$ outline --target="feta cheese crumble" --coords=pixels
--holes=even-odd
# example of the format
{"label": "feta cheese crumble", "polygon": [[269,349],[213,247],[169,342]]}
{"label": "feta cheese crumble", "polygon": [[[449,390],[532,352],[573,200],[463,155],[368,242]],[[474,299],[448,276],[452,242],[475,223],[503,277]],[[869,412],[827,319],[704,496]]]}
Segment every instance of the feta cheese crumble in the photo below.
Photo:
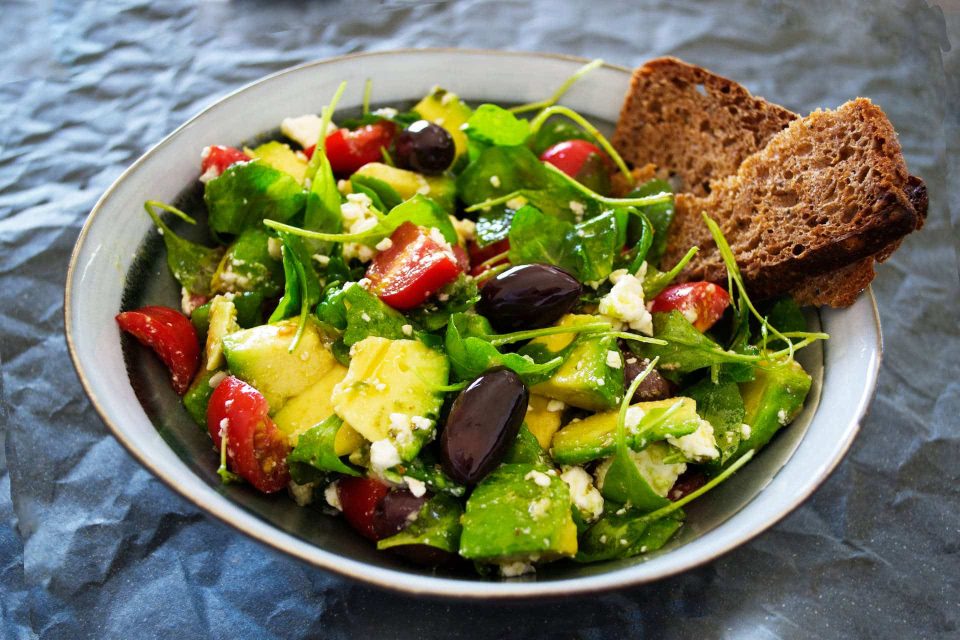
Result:
{"label": "feta cheese crumble", "polygon": [[611,350],[607,352],[606,359],[606,364],[611,368],[616,369],[620,369],[622,366],[622,358],[620,352],[615,350]]}
{"label": "feta cheese crumble", "polygon": [[[284,118],[281,122],[281,133],[295,142],[305,149],[317,144],[320,139],[322,126],[322,118],[315,114],[307,114],[301,116]],[[328,135],[338,128],[331,122],[325,134]]]}
{"label": "feta cheese crumble", "polygon": [[401,463],[401,458],[394,444],[389,439],[382,439],[371,444],[370,451],[370,460],[371,466],[375,472],[380,473]]}
{"label": "feta cheese crumble", "polygon": [[550,478],[545,474],[536,470],[532,470],[524,476],[524,480],[532,480],[536,484],[541,487],[548,487],[550,484]]}
{"label": "feta cheese crumble", "polygon": [[592,478],[583,468],[575,466],[563,467],[560,478],[568,485],[573,503],[578,507],[587,522],[591,522],[599,518],[603,511],[603,497],[593,484]]}
{"label": "feta cheese crumble", "polygon": [[380,242],[376,244],[375,248],[379,251],[385,251],[389,249],[393,246],[393,241],[388,237],[384,237]]}
{"label": "feta cheese crumble", "polygon": [[750,438],[752,430],[749,424],[743,423],[740,430],[742,439],[746,440]]}
{"label": "feta cheese crumble", "polygon": [[719,454],[715,440],[713,426],[707,421],[701,419],[699,426],[696,431],[680,438],[668,437],[667,441],[672,445],[678,448],[688,460],[699,461],[717,458]]}
{"label": "feta cheese crumble", "polygon": [[547,514],[550,504],[550,498],[543,497],[530,503],[528,507],[528,512],[534,520],[542,518]]}
{"label": "feta cheese crumble", "polygon": [[[378,224],[379,219],[372,209],[372,200],[364,193],[351,193],[346,196],[346,201],[341,206],[341,214],[343,218],[344,233],[357,234],[370,230]],[[343,253],[345,259],[356,258],[363,262],[369,262],[375,255],[374,249],[361,243],[353,242],[343,243]]]}
{"label": "feta cheese crumble", "polygon": [[777,418],[780,425],[782,426],[786,425],[788,421],[788,417],[787,413],[785,409],[781,408],[777,414]]}
{"label": "feta cheese crumble", "polygon": [[491,175],[489,179],[490,183],[494,188],[498,188],[501,186],[501,182],[499,176],[495,175]]}
{"label": "feta cheese crumble", "polygon": [[334,481],[327,486],[324,491],[324,497],[327,504],[337,510],[342,512],[342,505],[339,498],[338,487],[339,481]]}
{"label": "feta cheese crumble", "polygon": [[534,566],[530,563],[519,561],[514,562],[509,562],[500,564],[500,573],[502,577],[507,578],[516,577],[536,572]]}
{"label": "feta cheese crumble", "polygon": [[401,330],[404,335],[409,337],[413,335],[413,329],[412,325],[408,324],[404,324],[403,326],[402,324]]}
{"label": "feta cheese crumble", "polygon": [[547,402],[546,409],[549,412],[557,412],[561,411],[566,407],[565,403],[559,400],[552,399]]}
{"label": "feta cheese crumble", "polygon": [[610,274],[609,279],[614,285],[609,293],[600,300],[598,310],[601,315],[612,322],[615,326],[625,324],[630,328],[646,335],[653,335],[652,315],[645,307],[642,283],[646,268],[645,262],[637,275],[632,275],[625,269],[616,270]]}
{"label": "feta cheese crumble", "polygon": [[312,504],[315,484],[309,483],[299,484],[291,480],[288,484],[288,493],[298,506],[306,506]]}
{"label": "feta cheese crumble", "polygon": [[416,497],[422,497],[426,492],[426,484],[422,481],[408,476],[404,476],[403,479],[411,493]]}

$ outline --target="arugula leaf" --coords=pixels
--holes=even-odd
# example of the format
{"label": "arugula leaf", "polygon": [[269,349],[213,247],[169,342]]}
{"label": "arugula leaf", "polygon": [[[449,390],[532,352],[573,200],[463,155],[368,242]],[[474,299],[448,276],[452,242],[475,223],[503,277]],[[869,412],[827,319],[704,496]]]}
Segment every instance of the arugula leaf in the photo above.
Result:
{"label": "arugula leaf", "polygon": [[300,435],[296,446],[288,456],[287,461],[295,481],[309,475],[298,468],[302,464],[321,471],[340,473],[353,476],[360,476],[359,472],[345,463],[336,455],[334,445],[337,432],[344,423],[337,415],[332,415]]}
{"label": "arugula leaf", "polygon": [[512,113],[494,104],[481,104],[474,111],[462,129],[471,140],[501,146],[514,146],[524,143],[530,132],[529,122],[518,118]]}
{"label": "arugula leaf", "polygon": [[449,553],[457,554],[462,528],[460,522],[463,510],[458,500],[443,494],[434,495],[420,510],[415,520],[396,535],[378,541],[376,548],[380,550],[407,545],[424,545],[440,549]]}
{"label": "arugula leaf", "polygon": [[673,310],[668,313],[653,313],[654,336],[668,342],[666,345],[659,345],[630,342],[630,348],[645,358],[660,358],[659,368],[662,372],[682,374],[719,364],[732,363],[755,362],[757,357],[723,350],[721,346],[699,331],[678,311]]}
{"label": "arugula leaf", "polygon": [[271,167],[260,160],[233,164],[219,176],[206,184],[204,198],[208,208],[210,228],[216,233],[239,234],[249,228],[256,227],[262,220],[267,219],[285,222],[290,220],[303,209],[306,197],[299,183],[290,175]]}
{"label": "arugula leaf", "polygon": [[664,517],[651,521],[643,518],[642,514],[632,509],[628,509],[622,513],[618,511],[607,512],[580,537],[577,554],[574,558],[575,562],[586,563],[631,557],[659,549],[668,542],[683,523],[684,514],[680,511],[676,511]]}
{"label": "arugula leaf", "polygon": [[[669,229],[672,223],[675,212],[675,203],[672,198],[670,201],[646,206],[638,207],[638,211],[646,216],[653,228],[653,237],[647,257],[647,262],[657,266],[666,248]],[[664,180],[654,179],[645,183],[629,193],[627,197],[639,197],[650,196],[665,192],[673,192],[671,185]],[[635,243],[639,237],[641,230],[640,218],[632,218],[628,231],[628,242]]]}
{"label": "arugula leaf", "polygon": [[162,236],[167,253],[167,264],[174,278],[190,293],[205,296],[211,294],[211,278],[216,271],[224,252],[223,248],[208,248],[177,236],[171,229],[153,210],[154,206],[169,211],[173,207],[154,201],[147,201],[144,206]]}
{"label": "arugula leaf", "polygon": [[698,415],[713,426],[715,438],[720,451],[720,464],[725,463],[738,449],[741,438],[741,428],[745,414],[744,402],[741,396],[738,385],[734,382],[712,383],[708,378],[684,390],[684,394],[696,401]]}
{"label": "arugula leaf", "polygon": [[455,375],[458,380],[472,380],[495,366],[503,366],[513,371],[526,381],[550,373],[562,364],[563,358],[556,357],[544,363],[538,363],[531,358],[514,353],[500,353],[497,348],[481,336],[493,335],[492,328],[487,320],[480,315],[458,313],[451,316],[447,325],[444,344]]}

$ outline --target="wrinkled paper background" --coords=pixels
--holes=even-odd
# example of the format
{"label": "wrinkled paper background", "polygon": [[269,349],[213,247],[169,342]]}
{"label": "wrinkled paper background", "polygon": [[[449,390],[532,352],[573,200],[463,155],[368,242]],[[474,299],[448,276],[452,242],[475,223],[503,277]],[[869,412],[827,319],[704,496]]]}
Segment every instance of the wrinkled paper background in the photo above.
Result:
{"label": "wrinkled paper background", "polygon": [[[957,207],[958,62],[959,3],[896,2],[742,0],[735,2],[520,1],[232,2],[6,0],[0,9],[0,335],[6,418],[0,459],[0,629],[10,638],[507,637],[957,637],[960,632],[960,412],[957,232]],[[413,46],[458,46],[565,52],[634,66],[655,55],[672,54],[703,64],[801,113],[865,94],[881,104],[895,124],[912,172],[925,177],[931,193],[928,228],[907,240],[873,285],[883,319],[886,353],[872,410],[844,463],[804,506],[757,539],[706,566],[655,584],[565,603],[465,604],[417,600],[360,586],[268,550],[199,512],[138,466],[110,435],[85,398],[68,359],[62,331],[62,294],[69,251],[92,204],[125,167],[184,120],[226,92],[291,64],[351,52]]]}

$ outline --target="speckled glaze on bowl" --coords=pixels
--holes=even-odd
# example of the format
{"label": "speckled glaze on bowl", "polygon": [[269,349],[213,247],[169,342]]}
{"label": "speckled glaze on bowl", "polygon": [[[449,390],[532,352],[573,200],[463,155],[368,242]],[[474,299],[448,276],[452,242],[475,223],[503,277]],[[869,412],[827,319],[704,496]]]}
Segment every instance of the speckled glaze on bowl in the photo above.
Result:
{"label": "speckled glaze on bowl", "polygon": [[[265,497],[239,485],[221,486],[215,473],[217,461],[206,434],[189,419],[168,383],[165,370],[150,354],[122,339],[113,318],[122,307],[146,302],[179,306],[179,296],[163,259],[162,245],[142,207],[145,199],[173,201],[197,179],[199,152],[208,144],[235,144],[276,128],[282,117],[318,111],[344,78],[350,82],[340,106],[344,110],[361,104],[364,79],[372,78],[376,104],[392,104],[417,99],[438,83],[470,101],[528,102],[545,98],[585,60],[565,56],[470,50],[406,50],[354,55],[306,64],[266,77],[216,102],[165,138],[124,172],[95,206],[81,232],[70,262],[65,295],[65,326],[70,353],[83,386],[100,416],[127,450],[162,481],[203,510],[265,544],[319,567],[364,582],[403,592],[453,598],[529,598],[594,592],[654,581],[709,561],[763,532],[806,499],[832,471],[848,449],[872,398],[882,349],[880,326],[872,294],[867,292],[850,309],[810,314],[811,327],[821,327],[833,337],[826,343],[803,351],[799,359],[815,380],[806,407],[798,419],[731,480],[687,508],[688,520],[678,536],[659,552],[644,557],[591,565],[562,562],[544,566],[535,578],[492,582],[463,571],[444,572],[421,569],[374,549],[341,521],[310,509],[300,509],[284,497]],[[629,79],[629,69],[605,64],[575,85],[562,101],[597,122],[615,122]]]}

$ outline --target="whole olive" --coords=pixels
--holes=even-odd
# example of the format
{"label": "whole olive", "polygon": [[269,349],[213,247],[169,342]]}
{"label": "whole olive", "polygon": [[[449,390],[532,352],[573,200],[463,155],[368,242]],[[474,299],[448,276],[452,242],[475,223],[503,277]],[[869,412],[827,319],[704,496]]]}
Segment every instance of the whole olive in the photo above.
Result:
{"label": "whole olive", "polygon": [[[637,388],[631,400],[631,404],[643,401],[649,401],[665,399],[674,396],[675,388],[673,384],[662,376],[657,370],[653,369]],[[623,350],[625,390],[629,388],[635,378],[643,372],[649,364],[649,360],[637,356],[628,350]]]}
{"label": "whole olive", "polygon": [[527,410],[529,399],[529,392],[517,374],[507,369],[497,369],[485,373],[472,382],[454,401],[441,436],[441,460],[444,471],[457,482],[468,485],[476,484],[499,464],[516,437]]}
{"label": "whole olive", "polygon": [[418,120],[410,125],[398,135],[395,144],[395,161],[399,167],[430,175],[440,174],[450,166],[455,156],[455,146],[452,136],[443,127],[424,120]]}
{"label": "whole olive", "polygon": [[396,488],[389,491],[377,505],[374,511],[372,522],[374,531],[378,540],[395,535],[407,527],[414,519],[428,499],[427,494],[419,497],[413,495],[409,490]]}
{"label": "whole olive", "polygon": [[497,331],[506,332],[550,326],[571,310],[578,300],[582,291],[580,283],[571,275],[558,267],[542,264],[529,264],[512,267],[492,278],[483,286],[476,310],[486,317]]}

